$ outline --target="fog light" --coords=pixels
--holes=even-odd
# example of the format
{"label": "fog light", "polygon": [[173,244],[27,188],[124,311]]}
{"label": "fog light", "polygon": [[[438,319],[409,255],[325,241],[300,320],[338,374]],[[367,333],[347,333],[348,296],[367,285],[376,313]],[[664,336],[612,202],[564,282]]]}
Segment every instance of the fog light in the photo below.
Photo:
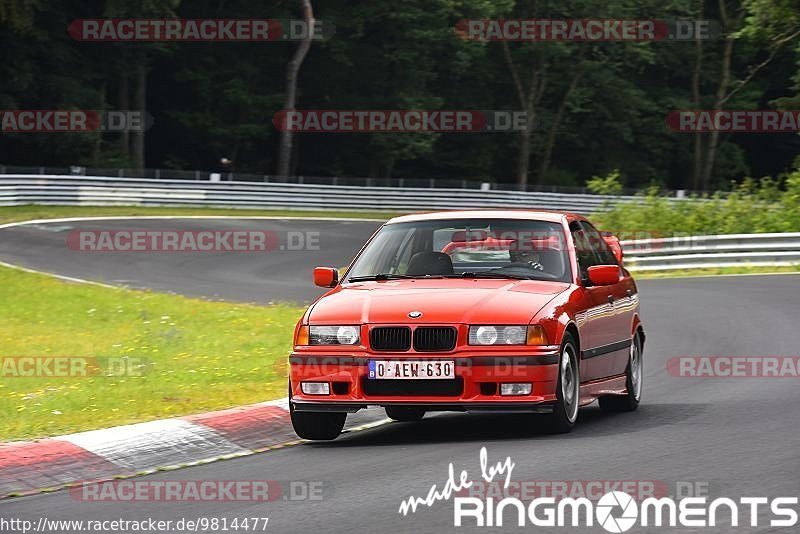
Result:
{"label": "fog light", "polygon": [[505,383],[500,385],[500,394],[505,396],[508,395],[529,395],[532,391],[532,383]]}
{"label": "fog light", "polygon": [[329,383],[325,382],[301,382],[301,389],[304,394],[311,395],[330,395],[330,388]]}

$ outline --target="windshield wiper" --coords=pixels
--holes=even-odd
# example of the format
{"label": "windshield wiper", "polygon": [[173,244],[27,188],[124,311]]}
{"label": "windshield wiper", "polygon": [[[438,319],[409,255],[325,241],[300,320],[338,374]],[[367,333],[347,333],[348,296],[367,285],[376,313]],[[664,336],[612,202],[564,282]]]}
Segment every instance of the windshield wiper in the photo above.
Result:
{"label": "windshield wiper", "polygon": [[418,276],[406,275],[387,273],[380,273],[373,275],[355,276],[347,278],[348,282],[369,281],[380,281],[396,279],[405,279],[424,278],[426,275]]}
{"label": "windshield wiper", "polygon": [[483,278],[506,279],[529,280],[534,279],[529,276],[486,271],[488,272],[464,272],[460,274],[447,275],[443,274],[406,275],[387,273],[381,273],[373,275],[355,276],[347,278],[347,282],[376,281],[381,281],[399,279],[420,279],[443,278]]}
{"label": "windshield wiper", "polygon": [[534,279],[530,276],[520,275],[496,272],[484,271],[486,272],[464,272],[459,276],[462,278],[489,278],[506,279],[529,280]]}
{"label": "windshield wiper", "polygon": [[444,278],[450,277],[454,275],[431,274],[413,275],[406,275],[387,273],[380,273],[380,274],[350,277],[346,280],[349,282],[368,281],[380,281],[398,279],[421,279]]}

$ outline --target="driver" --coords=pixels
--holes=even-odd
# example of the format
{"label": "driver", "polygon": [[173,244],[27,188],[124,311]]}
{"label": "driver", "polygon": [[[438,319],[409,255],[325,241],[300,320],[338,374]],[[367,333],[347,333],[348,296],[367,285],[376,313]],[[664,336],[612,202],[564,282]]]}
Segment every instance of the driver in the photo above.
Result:
{"label": "driver", "polygon": [[505,267],[512,268],[519,267],[541,271],[544,271],[544,267],[540,262],[539,254],[532,250],[521,250],[517,247],[509,250],[509,254],[511,262]]}

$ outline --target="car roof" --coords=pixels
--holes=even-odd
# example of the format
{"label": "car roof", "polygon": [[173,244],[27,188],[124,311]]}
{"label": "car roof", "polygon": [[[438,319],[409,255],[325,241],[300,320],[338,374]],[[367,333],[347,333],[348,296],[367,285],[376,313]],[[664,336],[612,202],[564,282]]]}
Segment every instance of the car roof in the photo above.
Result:
{"label": "car roof", "polygon": [[389,220],[385,224],[390,224],[410,222],[439,220],[462,219],[507,219],[536,220],[552,222],[560,222],[565,219],[569,222],[576,220],[586,220],[583,216],[574,213],[566,212],[542,210],[463,210],[459,211],[442,211],[413,214],[396,217]]}

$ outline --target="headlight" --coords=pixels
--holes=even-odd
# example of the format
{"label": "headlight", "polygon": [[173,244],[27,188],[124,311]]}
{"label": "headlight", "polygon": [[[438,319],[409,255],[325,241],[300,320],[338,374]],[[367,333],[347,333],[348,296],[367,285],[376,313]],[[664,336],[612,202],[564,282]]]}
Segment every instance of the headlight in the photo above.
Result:
{"label": "headlight", "polygon": [[357,345],[360,341],[359,326],[309,326],[309,345]]}
{"label": "headlight", "polygon": [[537,325],[527,326],[516,325],[500,326],[482,325],[484,326],[470,326],[468,342],[471,345],[523,345],[528,344],[533,345],[546,344],[546,337],[541,326]]}

